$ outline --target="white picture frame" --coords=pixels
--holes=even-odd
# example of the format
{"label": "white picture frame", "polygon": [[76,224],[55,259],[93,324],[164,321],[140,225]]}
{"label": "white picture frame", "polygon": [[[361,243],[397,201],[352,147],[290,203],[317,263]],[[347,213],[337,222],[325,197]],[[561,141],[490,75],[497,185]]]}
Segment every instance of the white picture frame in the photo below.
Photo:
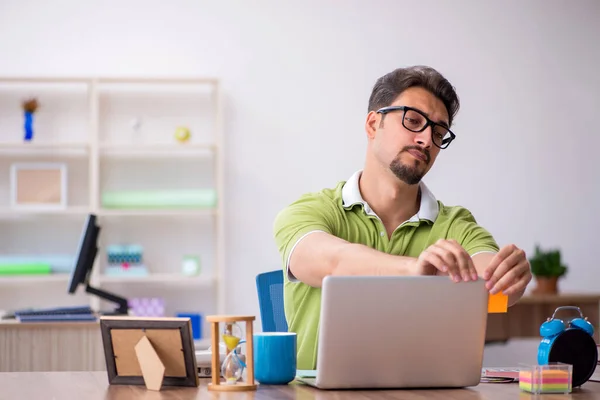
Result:
{"label": "white picture frame", "polygon": [[13,163],[11,166],[11,206],[13,209],[34,211],[57,210],[64,210],[67,206],[67,165],[64,163],[51,163],[30,162],[26,163]]}

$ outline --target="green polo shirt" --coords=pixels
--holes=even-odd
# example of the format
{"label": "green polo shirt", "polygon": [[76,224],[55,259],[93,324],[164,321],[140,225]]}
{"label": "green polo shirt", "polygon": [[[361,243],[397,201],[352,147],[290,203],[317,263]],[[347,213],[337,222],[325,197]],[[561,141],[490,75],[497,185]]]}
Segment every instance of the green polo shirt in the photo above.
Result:
{"label": "green polo shirt", "polygon": [[485,251],[498,252],[498,245],[488,231],[478,225],[472,214],[465,208],[458,206],[446,206],[436,199],[423,182],[420,183],[421,195],[420,209],[416,215],[399,226],[389,239],[382,222],[360,195],[359,184],[360,170],[347,181],[339,182],[335,187],[304,195],[281,211],[277,216],[274,223],[274,231],[275,241],[281,256],[284,273],[284,305],[289,331],[297,333],[297,369],[316,369],[317,346],[321,301],[321,289],[312,287],[297,280],[286,268],[295,245],[307,235],[317,231],[323,231],[353,243],[359,243],[386,253],[405,256],[418,257],[421,252],[439,239],[456,239],[470,255]]}

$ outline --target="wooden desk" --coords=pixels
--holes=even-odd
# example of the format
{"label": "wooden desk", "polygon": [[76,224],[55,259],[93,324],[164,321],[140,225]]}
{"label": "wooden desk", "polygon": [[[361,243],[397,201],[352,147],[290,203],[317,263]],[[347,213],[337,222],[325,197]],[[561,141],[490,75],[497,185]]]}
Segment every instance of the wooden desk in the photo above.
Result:
{"label": "wooden desk", "polygon": [[[0,371],[5,372],[34,371],[98,371],[106,369],[100,331],[98,322],[23,323],[13,320],[1,320],[0,325]],[[0,386],[0,395],[2,390]]]}
{"label": "wooden desk", "polygon": [[[557,295],[533,295],[525,296],[516,304],[509,308],[508,312],[504,314],[489,314],[486,336],[486,341],[490,342],[497,341],[507,341],[511,338],[522,337],[536,337],[541,339],[539,329],[542,323],[552,316],[556,308],[563,306],[576,306],[580,307],[584,315],[595,327],[594,339],[598,342],[600,335],[600,295],[572,294],[559,294]],[[565,320],[575,317],[577,313],[572,310],[559,311],[556,317]]]}
{"label": "wooden desk", "polygon": [[166,388],[159,392],[149,391],[143,386],[126,386],[108,385],[106,372],[20,372],[18,373],[0,373],[0,399],[82,399],[91,400],[100,399],[104,400],[119,399],[175,399],[179,400],[194,399],[253,399],[264,400],[275,399],[279,400],[292,399],[300,400],[357,399],[404,399],[408,400],[415,399],[473,400],[532,399],[600,399],[600,383],[589,382],[569,396],[564,396],[555,394],[536,397],[520,391],[517,384],[481,384],[473,388],[444,390],[400,390],[354,391],[320,390],[301,384],[294,383],[281,386],[260,386],[256,392],[211,392],[207,390],[208,379],[201,379],[200,388]]}

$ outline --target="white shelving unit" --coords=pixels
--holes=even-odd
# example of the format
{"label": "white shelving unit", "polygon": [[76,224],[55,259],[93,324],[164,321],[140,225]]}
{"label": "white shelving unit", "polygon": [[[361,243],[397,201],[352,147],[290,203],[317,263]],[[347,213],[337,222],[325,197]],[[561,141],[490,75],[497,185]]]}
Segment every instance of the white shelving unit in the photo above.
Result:
{"label": "white shelving unit", "polygon": [[[223,152],[221,99],[219,81],[211,78],[123,78],[0,77],[0,228],[0,254],[68,254],[74,257],[85,218],[88,213],[97,214],[100,227],[99,251],[90,282],[93,286],[127,297],[164,297],[168,314],[179,312],[197,312],[203,315],[224,312],[223,271],[224,267]],[[61,210],[22,211],[10,208],[10,165],[15,162],[38,162],[66,162],[68,170],[68,206]],[[77,296],[67,295],[68,273],[36,276],[0,276],[0,309],[89,303],[95,308],[111,307],[79,289]],[[216,201],[215,207],[152,209],[144,207],[121,209],[104,207],[102,199],[106,190],[185,190],[190,189],[215,190]],[[144,249],[144,261],[151,273],[146,277],[114,276],[105,275],[107,245],[126,243],[141,244]],[[34,138],[30,143],[23,140],[23,115],[20,101],[35,96],[41,105],[34,117]],[[200,257],[200,274],[194,277],[182,274],[182,260],[187,254]],[[175,128],[185,126],[191,130],[191,138],[184,144],[174,138]],[[205,323],[204,335],[208,334]]]}

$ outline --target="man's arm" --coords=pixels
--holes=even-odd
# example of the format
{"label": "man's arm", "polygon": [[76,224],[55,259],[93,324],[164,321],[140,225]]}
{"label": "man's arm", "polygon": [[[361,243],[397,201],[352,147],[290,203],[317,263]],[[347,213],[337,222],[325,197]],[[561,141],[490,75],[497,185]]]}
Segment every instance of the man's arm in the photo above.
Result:
{"label": "man's arm", "polygon": [[325,232],[317,231],[304,236],[296,245],[291,254],[288,267],[295,278],[313,287],[320,287],[324,278],[329,275],[405,275],[414,274],[411,267],[415,264],[415,258],[387,254],[360,244],[351,243]]}
{"label": "man's arm", "polygon": [[281,256],[284,268],[289,279],[293,281],[297,280],[314,287],[320,287],[324,278],[328,275],[397,275],[409,273],[409,266],[415,259],[387,254],[360,244],[351,243],[336,236],[340,228],[340,208],[328,195],[316,193],[305,195],[279,212],[275,219],[273,228],[276,245]]}
{"label": "man's arm", "polygon": [[459,245],[442,239],[425,249],[417,258],[388,254],[361,244],[351,243],[336,236],[339,230],[340,218],[338,206],[325,196],[312,194],[304,196],[281,211],[275,219],[273,228],[276,244],[281,255],[285,270],[291,280],[299,280],[311,286],[320,287],[324,278],[329,275],[435,275],[437,271],[447,272],[454,277],[466,276],[476,278],[476,271],[469,258],[460,254],[455,257],[451,253],[458,253]]}

